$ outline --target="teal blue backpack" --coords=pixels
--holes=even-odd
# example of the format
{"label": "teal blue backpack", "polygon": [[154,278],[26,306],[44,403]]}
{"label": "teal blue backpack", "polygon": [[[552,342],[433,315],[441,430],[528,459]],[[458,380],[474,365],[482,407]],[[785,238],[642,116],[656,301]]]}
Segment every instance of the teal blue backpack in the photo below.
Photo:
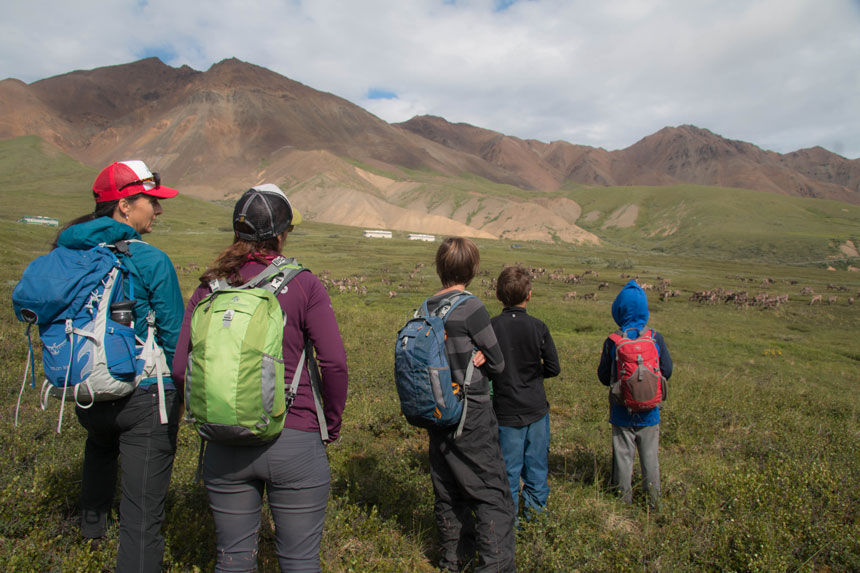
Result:
{"label": "teal blue backpack", "polygon": [[[122,259],[128,256],[128,243],[141,241],[129,240],[80,250],[58,247],[30,263],[13,291],[13,306],[17,319],[26,323],[29,352],[16,413],[16,425],[22,393],[30,370],[32,377],[31,385],[35,388],[35,368],[31,334],[32,325],[38,326],[45,380],[42,386],[41,403],[43,410],[47,407],[48,395],[61,399],[60,418],[56,430],[60,432],[65,401],[74,401],[80,408],[90,408],[94,402],[117,399],[129,395],[144,378],[157,377],[161,423],[168,423],[164,405],[162,376],[169,372],[163,352],[155,342],[155,316],[153,311],[147,316],[148,330],[146,341],[136,338],[132,320],[134,303],[133,282],[124,280],[130,271]],[[131,286],[128,293],[122,292],[126,281]]]}

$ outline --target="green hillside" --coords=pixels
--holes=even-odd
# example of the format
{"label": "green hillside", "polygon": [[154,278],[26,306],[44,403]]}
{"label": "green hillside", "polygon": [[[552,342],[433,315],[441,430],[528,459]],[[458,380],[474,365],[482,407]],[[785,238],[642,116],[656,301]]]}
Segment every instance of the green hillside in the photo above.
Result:
{"label": "green hillside", "polygon": [[[582,216],[578,222],[580,226],[594,233],[607,243],[626,246],[632,249],[712,258],[759,262],[782,262],[845,266],[848,262],[838,247],[849,240],[860,247],[860,206],[825,200],[800,198],[747,190],[684,185],[672,187],[578,188],[563,193],[582,206]],[[638,213],[632,226],[618,226],[613,216],[634,205]]]}

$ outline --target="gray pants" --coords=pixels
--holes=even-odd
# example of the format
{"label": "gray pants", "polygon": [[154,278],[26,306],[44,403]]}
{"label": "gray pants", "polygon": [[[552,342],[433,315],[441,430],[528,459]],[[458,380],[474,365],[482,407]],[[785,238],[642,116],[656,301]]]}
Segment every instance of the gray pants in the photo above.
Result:
{"label": "gray pants", "polygon": [[213,443],[207,445],[204,460],[203,474],[216,529],[217,551],[216,571],[257,571],[258,535],[261,523],[262,498],[265,491],[274,522],[276,550],[281,571],[320,571],[319,555],[330,482],[330,470],[325,448],[318,433],[285,429],[276,440],[263,446],[235,446]]}
{"label": "gray pants", "polygon": [[643,480],[643,487],[648,494],[651,508],[659,508],[660,500],[660,481],[658,456],[659,442],[659,424],[651,426],[629,427],[619,426],[612,424],[613,465],[611,482],[625,503],[632,503],[632,483],[633,465],[635,453],[638,447]]}

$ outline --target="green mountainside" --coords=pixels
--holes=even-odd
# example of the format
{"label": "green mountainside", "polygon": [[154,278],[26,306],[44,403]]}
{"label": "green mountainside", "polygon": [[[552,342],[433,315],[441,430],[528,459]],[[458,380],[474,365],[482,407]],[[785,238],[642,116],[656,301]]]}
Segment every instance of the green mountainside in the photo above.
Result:
{"label": "green mountainside", "polygon": [[755,261],[845,265],[849,261],[839,247],[850,241],[855,247],[860,245],[860,207],[835,201],[792,197],[748,190],[687,185],[667,187],[582,188],[564,193],[582,207],[582,216],[576,224],[599,236],[603,242],[633,249],[711,258]]}

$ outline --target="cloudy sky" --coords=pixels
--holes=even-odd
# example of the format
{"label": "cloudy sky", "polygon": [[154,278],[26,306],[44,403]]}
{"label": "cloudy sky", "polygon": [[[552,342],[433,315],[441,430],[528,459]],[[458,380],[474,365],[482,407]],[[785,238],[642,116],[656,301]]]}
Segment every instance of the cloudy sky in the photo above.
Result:
{"label": "cloudy sky", "polygon": [[171,66],[188,65],[202,72],[221,59],[235,57],[270,69],[316,89],[342,96],[391,123],[427,113],[525,138],[555,140],[614,149],[626,147],[665,126],[694,124],[731,139],[747,141],[781,153],[818,145],[851,159],[860,157],[860,0],[204,0],[5,0],[0,21],[0,78],[13,77],[28,82],[75,70],[125,63],[155,55]]}

